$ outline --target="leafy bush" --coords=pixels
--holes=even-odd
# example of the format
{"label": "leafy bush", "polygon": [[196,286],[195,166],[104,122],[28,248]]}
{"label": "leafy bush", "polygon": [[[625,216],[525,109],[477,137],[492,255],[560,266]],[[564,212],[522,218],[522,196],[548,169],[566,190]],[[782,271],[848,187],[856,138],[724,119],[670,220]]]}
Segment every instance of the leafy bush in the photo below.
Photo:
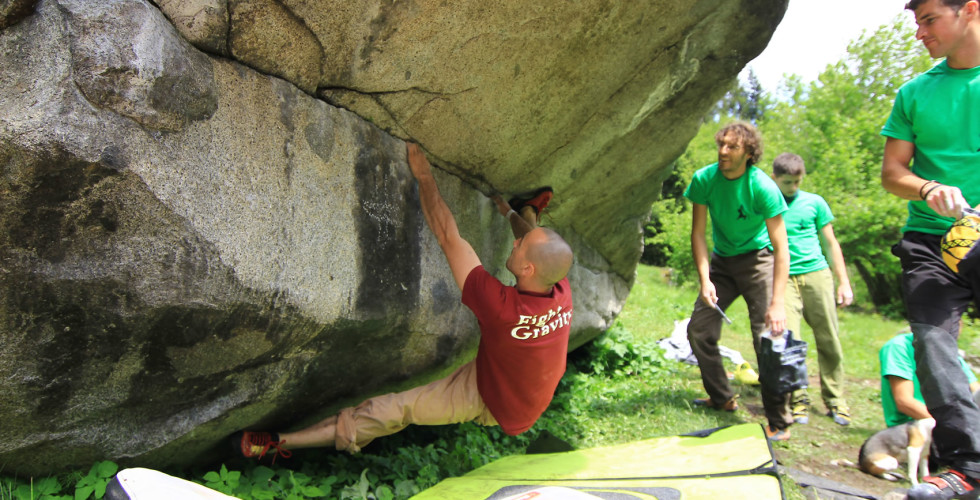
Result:
{"label": "leafy bush", "polygon": [[73,496],[61,494],[63,487],[57,478],[52,477],[48,477],[35,482],[32,479],[25,483],[9,478],[0,478],[0,500],[71,500]]}
{"label": "leafy bush", "polygon": [[639,372],[643,372],[647,374],[658,373],[664,370],[664,360],[662,352],[654,346],[649,344],[635,344],[632,334],[617,321],[614,326],[571,354],[570,359],[572,366],[580,372],[586,374],[591,374],[612,378],[633,375]]}
{"label": "leafy bush", "polygon": [[29,478],[25,481],[14,478],[0,477],[0,500],[86,500],[90,498],[100,499],[104,497],[107,486],[118,470],[118,466],[110,460],[94,463],[86,475],[76,472],[61,479],[54,477],[45,478],[35,482],[33,478]]}
{"label": "leafy bush", "polygon": [[81,478],[76,484],[74,498],[76,500],[85,500],[94,496],[97,499],[101,499],[105,494],[108,484],[118,471],[118,466],[114,463],[110,461],[102,461],[95,464],[90,468],[89,473]]}

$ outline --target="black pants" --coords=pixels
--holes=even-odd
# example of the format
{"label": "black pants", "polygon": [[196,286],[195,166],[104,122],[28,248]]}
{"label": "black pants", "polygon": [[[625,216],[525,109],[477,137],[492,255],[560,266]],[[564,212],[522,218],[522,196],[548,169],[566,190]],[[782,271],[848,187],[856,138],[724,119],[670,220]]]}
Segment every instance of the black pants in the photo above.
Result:
{"label": "black pants", "polygon": [[932,436],[942,461],[975,479],[980,479],[980,411],[972,397],[967,379],[959,364],[957,342],[961,317],[980,288],[980,254],[972,251],[960,264],[960,275],[954,273],[942,260],[940,250],[941,236],[908,231],[901,241],[893,247],[892,253],[901,259],[903,292],[914,337],[913,343],[921,392],[930,413],[938,423]]}
{"label": "black pants", "polygon": [[[757,251],[725,258],[712,252],[710,263],[710,279],[715,286],[720,309],[726,310],[741,294],[746,301],[751,324],[753,343],[757,356],[761,345],[760,337],[765,329],[765,316],[772,298],[774,257],[772,251],[764,249]],[[734,393],[728,380],[718,345],[721,335],[722,319],[719,313],[702,301],[699,296],[696,300],[687,332],[691,346],[699,365],[703,384],[711,400],[719,407],[733,397]],[[789,426],[793,421],[789,405],[792,393],[775,393],[763,384],[760,388],[764,410],[770,426],[777,429],[783,429]]]}

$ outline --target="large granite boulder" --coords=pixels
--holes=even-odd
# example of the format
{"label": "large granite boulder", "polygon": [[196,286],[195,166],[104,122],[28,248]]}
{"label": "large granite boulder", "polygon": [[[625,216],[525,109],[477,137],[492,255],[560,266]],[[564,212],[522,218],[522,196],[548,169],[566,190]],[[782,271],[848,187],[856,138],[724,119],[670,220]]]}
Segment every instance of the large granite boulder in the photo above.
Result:
{"label": "large granite boulder", "polygon": [[575,248],[573,347],[607,328],[625,302],[641,249],[641,226],[672,162],[695,132],[700,118],[750,58],[761,51],[785,9],[786,0],[689,2],[511,2],[212,0],[0,0],[0,243],[0,471],[39,475],[104,459],[152,467],[190,463],[209,456],[223,438],[238,428],[308,422],[374,393],[412,386],[443,374],[472,356],[479,332],[420,213],[414,181],[405,164],[403,139],[417,140],[431,153],[443,195],[489,271],[512,283],[503,265],[510,250],[509,230],[484,195],[552,185],[557,194],[546,223],[561,231]]}
{"label": "large granite boulder", "polygon": [[551,215],[557,226],[574,228],[619,276],[629,279],[643,248],[637,235],[669,165],[681,153],[709,107],[748,61],[763,49],[786,8],[787,0],[611,1],[547,2],[420,1],[414,2],[327,0],[160,0],[161,8],[184,35],[205,51],[220,48],[247,65],[284,78],[338,106],[352,110],[396,136],[421,141],[444,168],[484,191],[524,191],[551,184],[557,193]]}

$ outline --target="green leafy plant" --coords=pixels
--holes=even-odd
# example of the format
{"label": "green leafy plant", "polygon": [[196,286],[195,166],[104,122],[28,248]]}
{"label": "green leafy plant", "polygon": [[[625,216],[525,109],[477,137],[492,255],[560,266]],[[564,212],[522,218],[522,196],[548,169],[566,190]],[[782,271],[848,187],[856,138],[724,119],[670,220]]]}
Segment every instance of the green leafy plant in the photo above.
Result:
{"label": "green leafy plant", "polygon": [[312,477],[301,472],[295,472],[291,470],[282,470],[279,474],[279,481],[276,483],[279,494],[274,498],[281,498],[287,500],[300,500],[306,498],[319,498],[326,495],[326,491],[320,487],[313,484],[314,481]]}
{"label": "green leafy plant", "polygon": [[13,479],[5,478],[0,479],[0,500],[71,500],[72,496],[60,494],[63,487],[57,478],[53,477],[47,477],[36,482],[30,478],[27,483],[22,483]]}
{"label": "green leafy plant", "polygon": [[233,495],[239,487],[242,475],[240,471],[229,471],[223,463],[219,471],[213,471],[209,472],[204,475],[205,485],[207,487],[229,495]]}
{"label": "green leafy plant", "polygon": [[69,500],[73,497],[66,495],[60,495],[62,488],[62,486],[56,477],[48,477],[37,482],[35,491],[38,495],[38,500]]}
{"label": "green leafy plant", "polygon": [[108,484],[112,479],[118,470],[118,466],[114,462],[108,461],[102,461],[94,464],[90,469],[87,475],[84,476],[76,483],[74,497],[75,500],[85,500],[93,496],[97,499],[103,498]]}
{"label": "green leafy plant", "polygon": [[[251,498],[258,500],[272,500],[276,498],[275,493],[270,487],[273,479],[276,475],[276,471],[264,466],[256,466],[251,470],[250,477],[251,479],[250,484],[243,485],[239,475],[239,485],[237,493],[240,497],[246,496],[246,491]],[[217,478],[220,480],[220,471]]]}
{"label": "green leafy plant", "polygon": [[641,372],[648,373],[655,373],[661,371],[664,365],[664,359],[661,351],[652,345],[634,343],[632,335],[618,320],[614,326],[574,353],[570,358],[575,368],[584,373],[613,377],[629,376]]}

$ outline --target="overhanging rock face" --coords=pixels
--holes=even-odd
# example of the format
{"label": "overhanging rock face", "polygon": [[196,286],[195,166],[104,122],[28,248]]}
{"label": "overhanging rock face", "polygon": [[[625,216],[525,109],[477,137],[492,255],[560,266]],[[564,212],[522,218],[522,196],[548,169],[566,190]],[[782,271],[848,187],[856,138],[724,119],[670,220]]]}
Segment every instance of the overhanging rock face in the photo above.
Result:
{"label": "overhanging rock face", "polygon": [[557,193],[546,222],[560,231],[575,247],[573,346],[607,328],[625,301],[642,246],[640,229],[669,166],[695,132],[700,118],[748,60],[762,50],[785,9],[785,1],[527,3],[253,0],[16,0],[0,6],[0,224],[0,467],[6,473],[43,474],[104,459],[155,467],[199,460],[236,429],[312,420],[376,392],[418,384],[472,357],[479,332],[422,217],[401,138],[421,142],[436,165],[438,185],[488,270],[512,283],[503,265],[510,248],[509,230],[484,194],[511,194],[550,184]]}

